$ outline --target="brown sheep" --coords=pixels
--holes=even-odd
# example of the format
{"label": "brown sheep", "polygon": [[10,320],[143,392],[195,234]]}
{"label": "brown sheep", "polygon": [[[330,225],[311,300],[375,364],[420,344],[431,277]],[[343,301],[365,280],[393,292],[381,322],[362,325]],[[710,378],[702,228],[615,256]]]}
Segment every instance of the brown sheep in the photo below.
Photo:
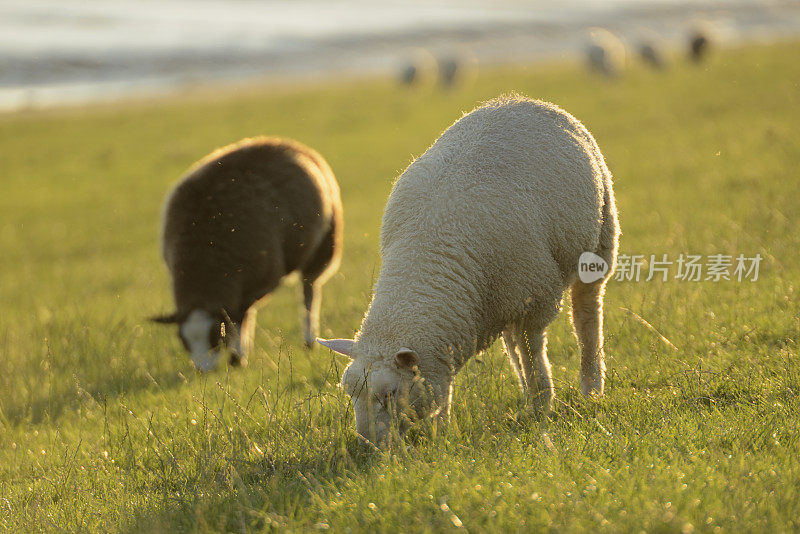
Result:
{"label": "brown sheep", "polygon": [[171,275],[176,312],[152,319],[157,322],[178,324],[180,337],[198,370],[207,371],[216,368],[221,344],[229,348],[231,365],[246,364],[254,332],[257,303],[276,288],[283,276],[298,271],[302,281],[305,310],[304,326],[306,346],[312,347],[317,333],[322,284],[338,269],[341,253],[343,220],[339,188],[331,168],[317,152],[293,140],[268,137],[259,137],[243,140],[215,151],[193,166],[168,196],[163,210],[162,253]]}

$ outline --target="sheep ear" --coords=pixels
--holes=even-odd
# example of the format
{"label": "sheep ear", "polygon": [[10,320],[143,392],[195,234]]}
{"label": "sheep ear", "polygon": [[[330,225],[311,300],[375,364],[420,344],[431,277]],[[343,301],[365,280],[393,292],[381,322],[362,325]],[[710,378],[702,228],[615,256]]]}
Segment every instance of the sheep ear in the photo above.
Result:
{"label": "sheep ear", "polygon": [[395,360],[397,365],[402,369],[411,369],[418,365],[419,361],[417,354],[413,350],[403,347],[395,354]]}
{"label": "sheep ear", "polygon": [[355,341],[351,339],[332,339],[328,340],[317,338],[316,341],[320,344],[340,354],[353,358],[353,349]]}
{"label": "sheep ear", "polygon": [[179,322],[177,312],[167,315],[153,316],[148,319],[152,322],[162,324],[174,324]]}

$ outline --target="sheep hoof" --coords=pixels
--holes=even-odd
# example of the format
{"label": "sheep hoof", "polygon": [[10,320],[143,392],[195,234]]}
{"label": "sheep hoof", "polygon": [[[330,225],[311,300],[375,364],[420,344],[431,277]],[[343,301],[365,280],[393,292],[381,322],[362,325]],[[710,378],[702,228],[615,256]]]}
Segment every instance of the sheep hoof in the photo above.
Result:
{"label": "sheep hoof", "polygon": [[598,397],[603,395],[604,387],[604,381],[602,375],[598,376],[585,375],[581,377],[581,391],[583,396],[586,397],[596,396]]}
{"label": "sheep hoof", "polygon": [[542,415],[549,415],[552,411],[553,400],[555,396],[552,389],[548,388],[543,390],[535,391],[531,391],[529,395],[530,404],[534,411],[535,411]]}

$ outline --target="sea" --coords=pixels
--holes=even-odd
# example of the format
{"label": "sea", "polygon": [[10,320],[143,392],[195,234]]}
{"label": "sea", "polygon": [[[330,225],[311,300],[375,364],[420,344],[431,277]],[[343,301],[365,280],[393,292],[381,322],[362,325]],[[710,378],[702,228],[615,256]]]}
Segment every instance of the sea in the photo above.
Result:
{"label": "sea", "polygon": [[711,31],[721,47],[743,42],[785,39],[800,33],[800,2],[781,0],[569,0],[557,2],[509,0],[0,0],[0,111],[90,103],[164,93],[207,84],[310,80],[373,75],[396,75],[422,50],[434,57],[468,55],[480,65],[533,62],[546,59],[578,57],[585,51],[591,30],[602,27],[614,33],[630,48],[652,38],[681,53],[695,28]]}

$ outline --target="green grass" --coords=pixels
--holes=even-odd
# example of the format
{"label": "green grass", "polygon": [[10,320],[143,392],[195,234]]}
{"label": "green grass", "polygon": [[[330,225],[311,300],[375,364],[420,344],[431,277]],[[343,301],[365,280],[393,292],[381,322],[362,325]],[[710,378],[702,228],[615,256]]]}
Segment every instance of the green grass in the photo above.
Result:
{"label": "green grass", "polygon": [[[616,84],[596,80],[571,63],[484,70],[475,85],[455,92],[407,91],[381,80],[313,87],[200,93],[178,98],[82,109],[4,115],[0,120],[0,525],[9,531],[259,531],[273,529],[351,531],[440,531],[463,527],[472,531],[795,531],[800,528],[800,389],[798,293],[800,129],[800,42],[720,51],[703,67],[679,64],[663,74],[635,67]],[[366,309],[379,260],[378,233],[383,206],[395,176],[465,110],[500,93],[514,90],[559,104],[581,119],[594,134],[614,175],[623,231],[622,254],[762,254],[758,282],[611,282],[605,299],[609,390],[603,400],[584,400],[577,391],[578,356],[565,312],[551,327],[549,351],[558,388],[555,413],[543,422],[529,411],[498,345],[466,366],[456,381],[452,425],[443,437],[419,431],[401,450],[373,454],[358,447],[347,397],[336,387],[345,361],[323,350],[302,350],[298,287],[289,281],[260,313],[255,352],[248,368],[197,376],[172,329],[149,324],[144,317],[172,309],[167,274],[158,253],[158,218],[163,195],[193,161],[220,145],[255,134],[284,134],[315,147],[328,159],[340,180],[346,212],[345,255],[340,272],[325,286],[322,335],[352,335]],[[663,342],[637,315],[677,347]]]}

